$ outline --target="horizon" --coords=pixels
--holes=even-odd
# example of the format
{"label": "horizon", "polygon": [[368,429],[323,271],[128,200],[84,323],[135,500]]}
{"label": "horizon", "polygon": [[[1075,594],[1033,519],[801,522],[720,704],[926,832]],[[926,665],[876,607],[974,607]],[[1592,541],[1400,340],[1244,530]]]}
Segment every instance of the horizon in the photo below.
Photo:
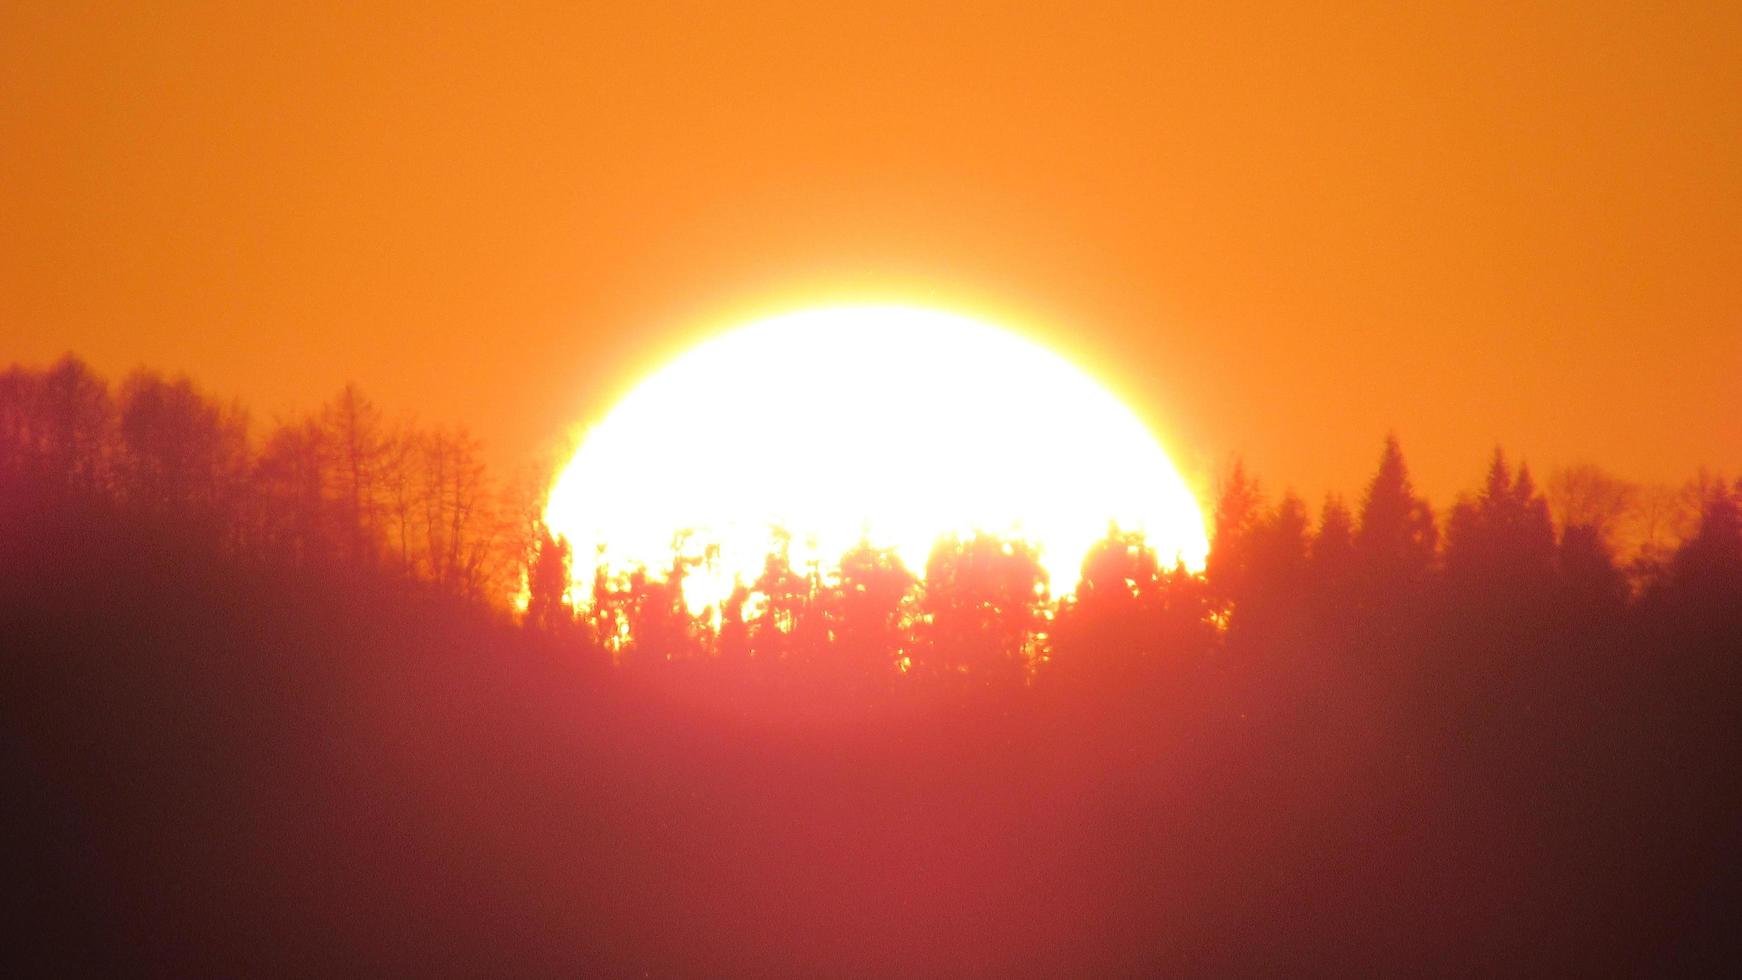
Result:
{"label": "horizon", "polygon": [[0,3],[0,845],[16,939],[0,948],[4,976],[1073,977],[1736,975],[1742,696],[1742,3],[1118,4],[630,0],[564,4],[206,2],[134,5]]}
{"label": "horizon", "polygon": [[548,451],[675,355],[730,325],[804,307],[896,301],[951,310],[1027,330],[1102,381],[1175,449],[1180,467],[1207,477],[1237,454],[1263,473],[1285,474],[1309,500],[1358,480],[1371,460],[1353,446],[1393,428],[1414,448],[1418,481],[1435,501],[1450,501],[1468,464],[1498,442],[1543,468],[1591,460],[1646,483],[1735,465],[1734,375],[1742,363],[1741,131],[1728,95],[1741,87],[1742,20],[1728,4],[1657,10],[1607,3],[1573,18],[1531,9],[1386,10],[1338,20],[1304,10],[1065,13],[1032,8],[829,11],[749,5],[707,12],[659,8],[499,14],[444,8],[400,18],[334,8],[75,12],[15,5],[0,38],[15,95],[0,122],[8,240],[0,245],[0,320],[12,335],[6,356],[41,363],[71,348],[112,377],[143,363],[188,372],[269,414],[306,410],[348,381],[426,420],[467,419],[500,467]]}

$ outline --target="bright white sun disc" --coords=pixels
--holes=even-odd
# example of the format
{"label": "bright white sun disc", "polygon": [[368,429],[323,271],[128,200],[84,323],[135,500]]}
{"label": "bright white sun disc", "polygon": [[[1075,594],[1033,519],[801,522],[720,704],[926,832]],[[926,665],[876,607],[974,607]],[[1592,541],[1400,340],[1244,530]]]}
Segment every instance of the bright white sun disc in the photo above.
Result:
{"label": "bright white sun disc", "polygon": [[692,609],[725,598],[736,578],[750,584],[760,574],[776,526],[790,532],[794,561],[817,560],[824,571],[860,541],[891,548],[917,573],[940,536],[981,531],[1021,538],[1037,546],[1056,595],[1074,588],[1086,550],[1112,527],[1140,532],[1163,560],[1201,570],[1208,546],[1199,507],[1155,437],[1120,401],[1060,356],[1013,334],[964,317],[898,306],[806,311],[753,323],[696,347],[639,385],[588,432],[551,492],[546,524],[573,545],[575,579],[585,591],[600,559],[609,574],[644,566],[656,573],[672,564],[675,538],[688,531],[687,553],[718,547],[711,566],[685,579]]}

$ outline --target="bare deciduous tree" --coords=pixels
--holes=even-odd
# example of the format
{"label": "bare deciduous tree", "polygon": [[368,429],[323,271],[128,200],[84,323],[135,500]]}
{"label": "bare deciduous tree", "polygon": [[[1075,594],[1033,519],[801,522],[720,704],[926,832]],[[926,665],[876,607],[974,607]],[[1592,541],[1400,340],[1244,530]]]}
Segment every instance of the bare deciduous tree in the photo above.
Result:
{"label": "bare deciduous tree", "polygon": [[1590,463],[1578,463],[1555,471],[1549,480],[1546,495],[1557,522],[1562,528],[1589,527],[1603,542],[1613,545],[1616,537],[1640,505],[1641,488]]}

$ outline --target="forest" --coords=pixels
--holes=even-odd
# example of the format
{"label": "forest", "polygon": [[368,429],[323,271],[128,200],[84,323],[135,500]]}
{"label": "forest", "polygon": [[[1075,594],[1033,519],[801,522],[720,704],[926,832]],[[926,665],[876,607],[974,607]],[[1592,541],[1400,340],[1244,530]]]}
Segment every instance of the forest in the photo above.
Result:
{"label": "forest", "polygon": [[393,420],[352,386],[306,416],[262,424],[187,380],[139,370],[113,385],[71,355],[50,366],[0,372],[0,675],[13,875],[30,941],[4,955],[38,971],[504,973],[1093,973],[1338,971],[1627,972],[1716,966],[1737,891],[1742,658],[1742,481],[1700,472],[1680,488],[1638,486],[1585,463],[1538,475],[1500,450],[1472,465],[1471,489],[1439,510],[1414,490],[1399,439],[1386,436],[1367,485],[1314,508],[1230,463],[1207,502],[1212,549],[1202,574],[1161,561],[1140,536],[1113,528],[1083,564],[1081,584],[1049,583],[1029,545],[985,535],[942,540],[921,570],[866,544],[830,568],[795,559],[776,528],[762,575],[698,614],[684,603],[683,578],[707,558],[675,540],[672,564],[569,585],[576,557],[539,522],[548,470],[498,477],[466,431]]}

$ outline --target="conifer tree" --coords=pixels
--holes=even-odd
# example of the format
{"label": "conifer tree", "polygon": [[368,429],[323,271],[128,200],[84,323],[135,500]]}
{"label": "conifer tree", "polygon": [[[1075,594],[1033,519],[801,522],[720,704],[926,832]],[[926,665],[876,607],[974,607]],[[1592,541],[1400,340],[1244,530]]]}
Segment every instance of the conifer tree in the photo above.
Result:
{"label": "conifer tree", "polygon": [[1365,490],[1358,529],[1354,537],[1355,551],[1365,579],[1364,585],[1377,596],[1418,587],[1426,580],[1434,562],[1437,534],[1432,511],[1426,501],[1415,494],[1398,440],[1393,433],[1386,438],[1377,472]]}

